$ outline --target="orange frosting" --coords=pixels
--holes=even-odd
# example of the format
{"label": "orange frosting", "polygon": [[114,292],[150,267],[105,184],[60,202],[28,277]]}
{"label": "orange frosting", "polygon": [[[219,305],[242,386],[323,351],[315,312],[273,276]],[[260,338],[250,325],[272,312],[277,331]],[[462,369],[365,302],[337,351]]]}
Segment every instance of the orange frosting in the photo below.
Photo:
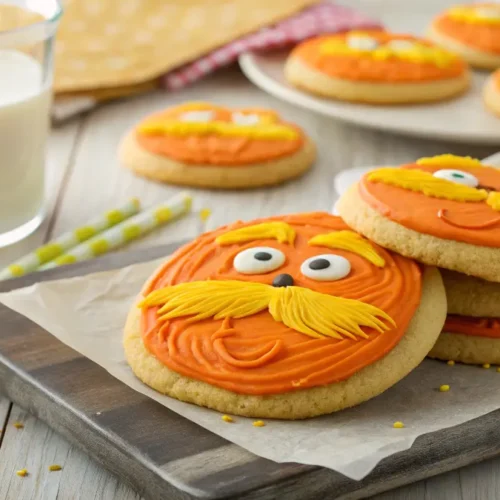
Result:
{"label": "orange frosting", "polygon": [[493,78],[497,89],[500,90],[500,70],[498,70],[493,73]]}
{"label": "orange frosting", "polygon": [[490,318],[482,318],[468,317],[456,315],[448,315],[442,331],[449,333],[457,333],[474,336],[494,338],[500,338],[500,319]]}
{"label": "orange frosting", "polygon": [[[359,183],[359,192],[364,201],[384,216],[412,230],[445,239],[460,241],[482,246],[495,247],[500,247],[500,212],[495,210],[484,201],[472,202],[464,202],[432,197],[423,194],[380,182],[371,182],[366,174]],[[500,191],[500,170],[490,167],[470,167],[456,166],[458,170],[470,173],[479,179],[479,188],[485,188],[489,191]],[[453,169],[453,166],[408,164],[399,167],[403,169],[416,169],[431,173],[444,169]]]}
{"label": "orange frosting", "polygon": [[[340,218],[323,213],[311,213],[277,217],[269,220],[285,221],[296,231],[294,243],[281,243],[274,239],[269,239],[224,245],[216,244],[216,238],[229,230],[256,224],[263,221],[248,223],[240,222],[201,236],[175,253],[172,258],[157,271],[145,286],[143,294],[172,285],[193,281],[216,280],[235,280],[270,284],[278,274],[287,273],[293,276],[296,286],[309,288],[317,292],[362,301],[379,308],[392,317],[397,326],[380,333],[363,326],[367,338],[314,338],[296,331],[275,320],[267,310],[241,319],[207,319],[194,322],[184,317],[162,321],[157,320],[157,307],[142,308],[142,334],[145,347],[169,368],[181,374],[237,393],[261,395],[283,393],[302,388],[309,388],[344,380],[382,357],[394,348],[404,334],[420,301],[422,276],[419,264],[374,245],[375,249],[385,261],[384,267],[378,267],[356,253],[339,249],[333,250],[307,243],[313,236],[348,229]],[[266,274],[244,275],[237,272],[233,266],[233,259],[241,250],[257,246],[265,246],[279,249],[285,254],[286,260],[282,267]],[[351,271],[345,278],[335,281],[315,281],[300,274],[300,267],[306,258],[327,253],[343,256],[350,261]]]}
{"label": "orange frosting", "polygon": [[[236,167],[273,160],[291,155],[298,151],[303,146],[304,138],[302,132],[297,126],[281,121],[276,113],[272,111],[258,108],[230,109],[217,106],[210,107],[203,103],[199,110],[211,109],[215,115],[214,120],[230,123],[232,112],[250,113],[260,115],[266,120],[270,120],[274,123],[286,125],[298,133],[296,139],[257,139],[250,136],[230,136],[219,134],[201,134],[179,135],[158,133],[154,134],[146,134],[136,130],[136,139],[141,147],[152,153],[170,158],[181,162],[202,165],[214,164],[219,166]],[[144,122],[158,121],[165,119],[179,119],[182,112],[195,110],[196,102],[187,108],[181,105],[147,117]]]}
{"label": "orange frosting", "polygon": [[[303,42],[293,50],[292,55],[299,58],[309,66],[332,77],[358,81],[389,82],[409,82],[430,81],[458,77],[466,71],[466,64],[460,58],[456,57],[450,65],[442,66],[426,62],[415,62],[393,57],[381,60],[375,60],[368,54],[332,54],[326,53],[321,48],[326,41],[345,40],[349,34],[339,34],[319,37]],[[394,40],[402,40],[417,41],[428,46],[433,46],[433,43],[408,35],[395,35],[390,33],[374,31],[368,34],[380,43],[384,43]]]}
{"label": "orange frosting", "polygon": [[473,23],[455,19],[451,17],[445,12],[435,20],[434,25],[436,30],[466,45],[485,52],[500,54],[500,24],[489,24]]}

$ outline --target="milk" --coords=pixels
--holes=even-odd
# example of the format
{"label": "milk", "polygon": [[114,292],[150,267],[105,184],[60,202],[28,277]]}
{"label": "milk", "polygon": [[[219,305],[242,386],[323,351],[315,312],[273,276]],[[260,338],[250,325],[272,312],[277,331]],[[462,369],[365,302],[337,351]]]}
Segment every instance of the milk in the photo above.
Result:
{"label": "milk", "polygon": [[44,196],[44,179],[46,144],[49,120],[49,110],[51,102],[50,80],[47,85],[42,85],[43,73],[40,63],[28,55],[14,50],[0,50],[0,246],[2,246],[2,235],[23,225],[38,225],[35,219],[42,219]]}

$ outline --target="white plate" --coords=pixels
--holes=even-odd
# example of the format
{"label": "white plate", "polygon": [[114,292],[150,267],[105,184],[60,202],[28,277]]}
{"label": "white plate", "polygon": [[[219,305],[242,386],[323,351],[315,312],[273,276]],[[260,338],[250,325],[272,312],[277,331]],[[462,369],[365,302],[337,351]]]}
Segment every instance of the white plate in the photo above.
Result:
{"label": "white plate", "polygon": [[307,109],[354,124],[407,135],[472,144],[500,145],[500,120],[486,111],[481,98],[482,87],[487,77],[486,73],[474,73],[471,91],[460,97],[439,103],[401,106],[378,106],[350,103],[321,98],[301,91],[288,84],[284,79],[283,70],[287,52],[282,51],[273,53],[261,54],[248,53],[240,56],[239,61],[243,72],[253,83],[274,96]]}

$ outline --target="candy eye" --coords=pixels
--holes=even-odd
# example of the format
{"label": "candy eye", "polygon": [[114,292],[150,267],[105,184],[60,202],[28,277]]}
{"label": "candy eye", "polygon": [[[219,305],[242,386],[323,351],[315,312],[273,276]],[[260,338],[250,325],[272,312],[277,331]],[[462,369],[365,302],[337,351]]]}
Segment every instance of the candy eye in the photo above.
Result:
{"label": "candy eye", "polygon": [[254,114],[245,114],[237,112],[233,113],[232,113],[231,117],[233,122],[234,123],[238,125],[256,125],[260,122],[260,118],[258,115]]}
{"label": "candy eye", "polygon": [[377,40],[368,36],[360,35],[349,35],[346,40],[346,43],[350,48],[358,50],[367,51],[375,50],[379,45]]}
{"label": "candy eye", "polygon": [[210,110],[204,111],[190,111],[182,113],[179,117],[179,120],[185,122],[199,122],[204,123],[209,122],[214,120],[215,116],[214,111]]}
{"label": "candy eye", "polygon": [[463,185],[475,188],[479,185],[478,179],[470,173],[458,170],[450,169],[442,169],[442,170],[435,171],[433,175],[438,178],[443,179],[457,183]]}
{"label": "candy eye", "polygon": [[341,256],[332,254],[324,254],[311,257],[304,261],[301,266],[301,273],[308,278],[318,281],[332,281],[342,279],[350,273],[351,267],[350,262],[345,258]]}
{"label": "candy eye", "polygon": [[286,259],[284,254],[280,250],[270,247],[253,247],[239,252],[234,259],[233,264],[235,269],[242,274],[262,274],[270,272],[278,268],[283,265]]}

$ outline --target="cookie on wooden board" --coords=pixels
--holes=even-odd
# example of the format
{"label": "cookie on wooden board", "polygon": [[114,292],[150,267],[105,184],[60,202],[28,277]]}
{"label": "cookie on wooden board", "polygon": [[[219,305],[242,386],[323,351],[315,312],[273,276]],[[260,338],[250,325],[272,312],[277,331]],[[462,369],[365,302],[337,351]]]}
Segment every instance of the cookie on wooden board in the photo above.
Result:
{"label": "cookie on wooden board", "polygon": [[500,330],[498,320],[500,313],[498,302],[500,295],[500,193],[500,170],[483,165],[473,158],[442,155],[434,158],[425,158],[397,168],[384,167],[368,173],[339,200],[336,208],[349,226],[383,246],[424,263],[443,268],[443,278],[448,299],[448,316],[443,332],[429,356],[471,363],[500,363]]}
{"label": "cookie on wooden board", "polygon": [[315,159],[316,151],[314,144],[298,126],[286,122],[273,110],[258,108],[233,109],[204,102],[192,102],[169,108],[146,118],[125,136],[119,148],[119,156],[121,163],[138,174],[158,181],[187,186],[227,189],[245,189],[277,184],[301,175],[311,167]]}
{"label": "cookie on wooden board", "polygon": [[285,66],[285,75],[288,81],[297,87],[317,95],[351,101],[378,104],[405,104],[441,100],[458,95],[468,88],[470,79],[468,66],[461,57],[428,41],[409,35],[401,35],[380,31],[367,31],[321,36],[301,43],[290,53]]}
{"label": "cookie on wooden board", "polygon": [[329,413],[358,404],[383,392],[402,378],[419,364],[435,343],[446,317],[446,300],[441,278],[436,268],[424,268],[413,261],[385,250],[349,230],[340,218],[324,213],[308,213],[262,219],[246,223],[238,222],[201,236],[179,250],[148,280],[136,305],[131,309],[125,329],[124,344],[127,359],[137,377],[158,391],[178,399],[227,413],[264,418],[301,419]]}
{"label": "cookie on wooden board", "polygon": [[458,5],[452,7],[436,17],[429,28],[427,37],[445,49],[453,51],[459,54],[474,67],[486,69],[495,69],[500,67],[500,3],[481,3]]}

